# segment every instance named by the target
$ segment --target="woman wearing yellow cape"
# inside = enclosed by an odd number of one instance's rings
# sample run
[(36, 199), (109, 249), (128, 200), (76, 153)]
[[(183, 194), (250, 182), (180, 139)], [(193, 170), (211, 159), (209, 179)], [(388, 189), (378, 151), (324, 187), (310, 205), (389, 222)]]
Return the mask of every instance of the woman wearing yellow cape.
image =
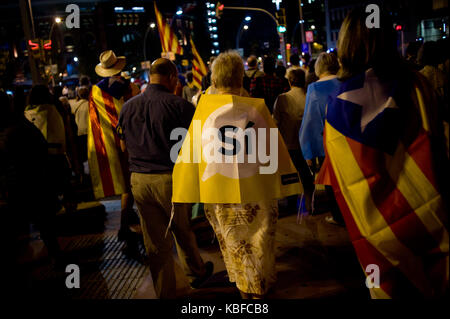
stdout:
[(207, 94), (202, 96), (175, 166), (173, 174), (173, 202), (205, 202), (205, 214), (215, 231), (224, 259), (230, 281), (235, 282), (243, 298), (263, 298), (276, 280), (274, 247), (276, 225), (278, 217), (277, 199), (303, 192), (297, 172), (290, 158), (286, 147), (262, 99), (242, 97), (242, 88), (244, 69), (242, 60), (238, 53), (233, 51), (219, 54), (212, 66), (212, 81), (216, 94)]

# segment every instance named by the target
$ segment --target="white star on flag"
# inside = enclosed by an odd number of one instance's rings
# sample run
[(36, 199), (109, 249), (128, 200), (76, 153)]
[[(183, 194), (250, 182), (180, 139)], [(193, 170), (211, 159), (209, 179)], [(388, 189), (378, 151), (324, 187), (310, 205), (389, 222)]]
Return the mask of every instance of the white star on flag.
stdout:
[(361, 123), (361, 131), (363, 132), (368, 124), (379, 114), (387, 108), (398, 108), (392, 96), (390, 96), (390, 92), (389, 85), (383, 85), (379, 79), (376, 76), (372, 68), (366, 71), (364, 85), (362, 88), (345, 92), (337, 96), (338, 98), (360, 105), (362, 108)]

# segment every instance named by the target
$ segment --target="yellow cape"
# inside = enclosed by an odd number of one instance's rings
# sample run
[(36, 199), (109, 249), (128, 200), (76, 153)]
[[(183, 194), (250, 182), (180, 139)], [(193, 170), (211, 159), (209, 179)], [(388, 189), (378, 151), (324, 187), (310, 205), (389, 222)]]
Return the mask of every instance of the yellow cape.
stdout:
[(292, 162), (284, 142), (265, 104), (263, 99), (248, 98), (231, 95), (203, 95), (197, 108), (190, 126), (183, 143), (173, 171), (173, 202), (184, 203), (244, 203), (275, 199), (301, 193), (303, 189), (295, 167)]

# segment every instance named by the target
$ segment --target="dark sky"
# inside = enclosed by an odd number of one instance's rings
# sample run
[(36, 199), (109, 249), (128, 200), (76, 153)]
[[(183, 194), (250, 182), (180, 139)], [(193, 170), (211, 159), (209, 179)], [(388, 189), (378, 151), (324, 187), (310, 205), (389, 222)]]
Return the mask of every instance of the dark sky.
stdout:
[[(264, 47), (268, 42), (271, 48), (279, 47), (278, 43), (279, 39), (276, 30), (276, 24), (270, 17), (263, 13), (251, 11), (247, 11), (226, 10), (225, 8), (223, 15), (218, 24), (223, 49), (232, 49), (236, 48), (236, 39), (241, 23), (246, 16), (251, 16), (252, 20), (248, 23), (249, 27), (248, 30), (243, 30), (240, 37), (239, 46), (246, 49), (245, 55), (254, 54), (260, 54), (263, 52), (258, 52), (260, 47)], [(264, 9), (275, 15), (275, 6), (270, 0), (262, 1), (255, 1), (249, 0), (241, 1), (225, 0), (223, 2), (225, 6), (255, 7)]]
[[(252, 17), (248, 30), (243, 30), (239, 38), (238, 46), (245, 49), (245, 55), (270, 53), (275, 54), (279, 46), (279, 39), (276, 32), (275, 24), (270, 17), (260, 12), (225, 10), (222, 18), (218, 20), (218, 32), (221, 51), (236, 48), (236, 41), (241, 24), (247, 14)], [(82, 7), (89, 7), (94, 8), (98, 5), (119, 6), (143, 6), (147, 8), (146, 19), (155, 21), (152, 6), (153, 1), (121, 0), (31, 0), (34, 16), (45, 17), (49, 21), (56, 15), (65, 15), (64, 9), (67, 4), (74, 3), (78, 4)], [(163, 14), (169, 17), (173, 15), (179, 6), (185, 8), (188, 3), (197, 3), (197, 9), (187, 13), (195, 17), (194, 21), (197, 40), (197, 47), (206, 60), (210, 54), (211, 44), (206, 27), (206, 17), (202, 15), (204, 11), (204, 4), (207, 0), (157, 0), (158, 7)], [(4, 38), (14, 36), (21, 37), (20, 13), (18, 0), (0, 0), (0, 36)], [(292, 35), (299, 18), (298, 0), (283, 0), (282, 5), (286, 10), (288, 29), (286, 35), (286, 43), (295, 44), (301, 36), (298, 27), (296, 33)], [(225, 6), (255, 7), (265, 9), (275, 15), (276, 8), (272, 0), (221, 0)], [(6, 30), (1, 28), (5, 23), (17, 21), (17, 30)], [(406, 7), (413, 6), (415, 2), (403, 0), (392, 0), (392, 3), (398, 3)], [(411, 9), (406, 17), (415, 16), (425, 10)], [(329, 0), (331, 4), (351, 3), (351, 0)], [(424, 0), (419, 3), (431, 3), (431, 0)], [(416, 33), (414, 28), (410, 33)], [(324, 27), (318, 25), (319, 29)], [(315, 0), (321, 3), (322, 0)], [(265, 49), (268, 44), (269, 49)], [(113, 14), (111, 11), (111, 19)]]
[[(269, 42), (271, 47), (278, 47), (278, 39), (275, 24), (269, 17), (261, 13), (225, 10), (222, 19), (218, 20), (218, 31), (221, 50), (232, 49), (236, 48), (236, 37), (242, 21), (246, 15), (252, 16), (252, 20), (247, 31), (243, 31), (240, 40), (240, 47), (245, 47), (247, 52), (252, 47), (264, 46), (265, 43)], [(78, 4), (82, 7), (89, 6), (95, 7), (96, 4), (106, 2), (118, 6), (141, 5), (147, 7), (152, 5), (153, 1), (140, 1), (100, 0), (96, 1), (80, 0), (31, 0), (34, 16), (44, 17), (45, 16), (50, 17), (60, 15), (64, 15), (64, 9), (67, 4), (74, 3)], [(3, 22), (14, 20), (20, 20), (19, 0), (0, 0), (0, 16)], [(157, 4), (161, 12), (168, 16), (173, 15), (179, 6), (186, 7), (186, 3), (196, 3), (199, 8), (204, 6), (205, 0), (159, 0)], [(224, 6), (243, 6), (263, 8), (274, 14), (275, 12), (275, 4), (270, 0), (223, 0)], [(194, 10), (191, 14), (196, 16), (195, 22), (197, 30), (206, 28), (205, 22), (206, 18), (200, 15), (203, 10)], [(284, 4), (298, 2), (293, 0), (283, 0)], [(199, 48), (202, 51), (211, 50), (208, 48)], [(207, 38), (206, 32), (199, 37)], [(199, 43), (202, 47), (207, 46), (207, 43)], [(294, 14), (298, 15), (298, 9), (296, 9)]]
[[(269, 44), (271, 50), (275, 50), (279, 45), (279, 39), (276, 30), (276, 25), (270, 17), (265, 14), (260, 12), (229, 10), (225, 9), (221, 19), (217, 22), (220, 46), (222, 51), (236, 48), (236, 42), (241, 24), (243, 20), (247, 15), (252, 17), (248, 30), (242, 30), (239, 40), (239, 47), (245, 47), (245, 55), (265, 53), (259, 49), (265, 45)], [(251, 7), (261, 8), (266, 10), (275, 15), (276, 6), (272, 2), (272, 0), (224, 0), (220, 2), (226, 6)], [(189, 1), (158, 1), (158, 6), (160, 10), (168, 13), (171, 11), (175, 12), (177, 7), (188, 2), (196, 2), (200, 8), (207, 0)], [(284, 0), (283, 5), (287, 4), (296, 5), (295, 15), (298, 20), (298, 7), (296, 0)], [(197, 24), (205, 28), (204, 21), (196, 21)], [(213, 4), (217, 1), (209, 1)]]

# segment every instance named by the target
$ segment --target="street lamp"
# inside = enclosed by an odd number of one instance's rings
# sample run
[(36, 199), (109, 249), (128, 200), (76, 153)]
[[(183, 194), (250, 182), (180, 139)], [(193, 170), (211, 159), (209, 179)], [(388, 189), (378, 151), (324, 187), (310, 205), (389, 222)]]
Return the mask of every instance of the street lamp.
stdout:
[(146, 46), (148, 34), (150, 31), (150, 29), (154, 29), (156, 26), (157, 25), (153, 22), (151, 22), (147, 28), (144, 38), (144, 47), (143, 45), (144, 60), (147, 61), (147, 44)]
[[(53, 22), (49, 33), (49, 39), (51, 44), (52, 42), (52, 38), (54, 27), (56, 24), (60, 24), (62, 21), (63, 20), (59, 17), (55, 17)], [(52, 60), (52, 55), (50, 51), (50, 61), (49, 59), (50, 67), (51, 67), (53, 63)], [(55, 86), (54, 75), (52, 75), (52, 84), (53, 88)]]
[(239, 48), (240, 40), (242, 33), (243, 30), (247, 30), (249, 29), (249, 25), (247, 24), (245, 24), (251, 20), (251, 18), (250, 16), (246, 16), (242, 21), (240, 26), (239, 27), (236, 37), (236, 50)]
[[(299, 26), (301, 27), (301, 31), (300, 31), (302, 34), (301, 36), (303, 40), (304, 38), (304, 30), (303, 32), (304, 28), (305, 20), (301, 19), (300, 19), (295, 26), (293, 31), (292, 33), (292, 37), (291, 42), (294, 43), (295, 41), (295, 37), (297, 30)], [(314, 30), (315, 28), (315, 26), (311, 26), (311, 29)], [(303, 41), (302, 39), (302, 43), (305, 43), (304, 39)], [(303, 7), (303, 4), (302, 5)]]
[(60, 24), (62, 21), (63, 20), (59, 17), (55, 17), (54, 22), (52, 24), (49, 35), (49, 38), (51, 41), (52, 37), (53, 31), (55, 24)]
[[(284, 38), (284, 34), (278, 31), (279, 23), (276, 17), (265, 9), (249, 7), (235, 7), (229, 6), (231, 7), (225, 7), (222, 3), (219, 7), (218, 5), (219, 12), (223, 11), (225, 9), (232, 10), (236, 10), (255, 11), (262, 12), (267, 15), (275, 22), (277, 29), (277, 33), (280, 39), (280, 51), (283, 52), (283, 61), (285, 62), (286, 57), (284, 52), (285, 48), (284, 42), (285, 42)], [(236, 40), (236, 47), (240, 46), (239, 45), (239, 38), (241, 29), (243, 25), (242, 23), (241, 25), (238, 32)], [(278, 3), (282, 1), (277, 0)], [(245, 21), (244, 19), (243, 24)]]

